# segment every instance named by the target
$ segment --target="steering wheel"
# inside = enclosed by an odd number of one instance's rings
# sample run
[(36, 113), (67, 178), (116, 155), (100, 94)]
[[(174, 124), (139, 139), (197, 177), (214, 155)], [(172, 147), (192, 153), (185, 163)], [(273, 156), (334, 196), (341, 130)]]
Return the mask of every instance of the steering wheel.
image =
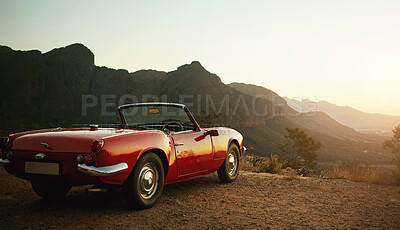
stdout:
[(184, 129), (182, 125), (182, 124), (177, 121), (172, 121), (170, 122), (169, 122), (162, 127), (162, 130), (165, 131), (169, 125), (175, 124), (179, 126), (180, 130), (181, 131), (185, 130)]

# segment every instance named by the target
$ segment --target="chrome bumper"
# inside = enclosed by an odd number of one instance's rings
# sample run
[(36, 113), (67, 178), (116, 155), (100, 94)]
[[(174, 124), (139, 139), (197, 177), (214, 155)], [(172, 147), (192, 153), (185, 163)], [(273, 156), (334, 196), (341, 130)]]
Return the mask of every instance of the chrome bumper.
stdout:
[(100, 167), (88, 166), (84, 164), (78, 164), (77, 168), (80, 172), (93, 176), (108, 176), (116, 174), (127, 170), (128, 169), (128, 165), (125, 163), (122, 163), (118, 164), (110, 166)]
[(10, 165), (10, 161), (7, 159), (0, 159), (0, 166), (6, 166)]

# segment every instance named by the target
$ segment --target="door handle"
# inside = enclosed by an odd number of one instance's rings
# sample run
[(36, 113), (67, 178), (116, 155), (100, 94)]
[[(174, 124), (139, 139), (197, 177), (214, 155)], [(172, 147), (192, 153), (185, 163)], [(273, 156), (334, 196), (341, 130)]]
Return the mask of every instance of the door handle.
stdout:
[(181, 143), (175, 143), (174, 146), (183, 146), (185, 144)]

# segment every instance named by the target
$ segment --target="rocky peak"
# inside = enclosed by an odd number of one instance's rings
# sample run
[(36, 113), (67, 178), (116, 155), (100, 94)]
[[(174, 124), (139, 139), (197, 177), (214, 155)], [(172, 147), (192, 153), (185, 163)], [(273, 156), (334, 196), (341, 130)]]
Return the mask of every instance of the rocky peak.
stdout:
[(44, 54), (44, 55), (47, 59), (51, 61), (64, 62), (76, 63), (81, 64), (87, 66), (93, 66), (94, 64), (94, 55), (87, 47), (82, 44), (78, 43), (76, 43), (65, 47), (59, 48), (54, 49)]
[(8, 46), (4, 46), (0, 45), (0, 52), (3, 53), (3, 52), (6, 53), (12, 53), (13, 50), (9, 47)]
[(189, 65), (195, 68), (200, 68), (200, 67), (204, 69), (204, 68), (199, 61), (191, 61), (193, 62)]
[(195, 61), (194, 61), (190, 64), (186, 64), (179, 67), (178, 68), (177, 70), (180, 71), (203, 72), (207, 72), (208, 74), (208, 71), (199, 63), (201, 62)]

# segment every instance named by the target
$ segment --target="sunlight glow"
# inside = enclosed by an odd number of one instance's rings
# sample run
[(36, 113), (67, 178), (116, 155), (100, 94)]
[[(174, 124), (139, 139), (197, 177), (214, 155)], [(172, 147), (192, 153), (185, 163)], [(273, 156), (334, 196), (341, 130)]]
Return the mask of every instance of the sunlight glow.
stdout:
[(145, 1), (141, 0), (129, 1), (36, 1), (2, 0), (0, 4), (0, 44), (19, 50), (39, 49), (44, 52), (73, 43), (81, 43), (88, 47), (95, 55), (96, 65), (120, 69), (126, 69), (131, 72), (141, 69), (153, 69), (165, 71), (175, 70), (178, 66), (197, 60), (209, 71), (218, 75), (225, 83), (242, 82), (260, 85), (272, 90), (283, 96), (291, 97), (316, 98), (340, 105), (348, 105), (367, 112), (400, 115), (400, 29), (400, 1), (369, 1), (361, 0), (317, 1), (313, 0), (297, 1), (292, 0), (276, 1), (223, 1), (163, 0)]

